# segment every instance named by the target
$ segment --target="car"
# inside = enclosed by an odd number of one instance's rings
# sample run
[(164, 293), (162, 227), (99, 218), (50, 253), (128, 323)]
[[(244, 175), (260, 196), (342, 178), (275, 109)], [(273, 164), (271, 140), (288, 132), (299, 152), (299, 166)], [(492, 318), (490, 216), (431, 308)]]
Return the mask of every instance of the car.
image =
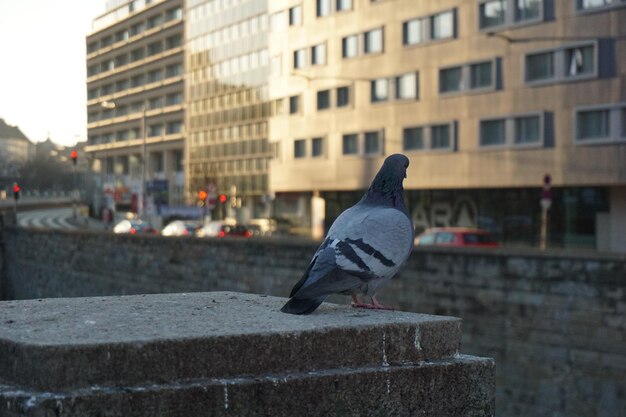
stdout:
[(431, 228), (427, 229), (415, 238), (415, 245), (424, 246), (432, 245), (434, 246), (489, 247), (498, 247), (498, 243), (493, 234), (486, 230), (473, 228), (455, 227), (442, 227), (440, 228)]
[(225, 236), (234, 237), (242, 237), (249, 238), (253, 236), (253, 233), (246, 226), (242, 225), (223, 225), (219, 233), (218, 232), (218, 237), (227, 237)]
[(210, 221), (201, 227), (196, 231), (196, 237), (217, 237), (222, 230), (223, 226), (228, 225), (232, 226), (236, 225), (236, 220), (228, 218), (223, 220), (216, 220)]
[(115, 225), (113, 229), (113, 233), (118, 234), (150, 234), (157, 235), (159, 234), (158, 229), (155, 228), (148, 222), (136, 219), (127, 219), (119, 222)]
[(166, 236), (194, 236), (196, 232), (202, 225), (196, 222), (180, 220), (175, 220), (166, 225), (161, 232), (161, 235)]

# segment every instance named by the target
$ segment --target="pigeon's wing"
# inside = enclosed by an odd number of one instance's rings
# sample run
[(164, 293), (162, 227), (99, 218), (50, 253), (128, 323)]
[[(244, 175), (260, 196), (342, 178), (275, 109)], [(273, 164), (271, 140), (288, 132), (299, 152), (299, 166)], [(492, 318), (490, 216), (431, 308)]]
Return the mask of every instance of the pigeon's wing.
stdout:
[(412, 245), (412, 226), (410, 220), (401, 212), (392, 208), (360, 208), (356, 206), (343, 213), (335, 222), (329, 231), (327, 238), (319, 248), (304, 275), (292, 290), (291, 297), (306, 298), (314, 298), (335, 293), (352, 292), (358, 289), (365, 283), (374, 278), (389, 278), (395, 274), (410, 252)]

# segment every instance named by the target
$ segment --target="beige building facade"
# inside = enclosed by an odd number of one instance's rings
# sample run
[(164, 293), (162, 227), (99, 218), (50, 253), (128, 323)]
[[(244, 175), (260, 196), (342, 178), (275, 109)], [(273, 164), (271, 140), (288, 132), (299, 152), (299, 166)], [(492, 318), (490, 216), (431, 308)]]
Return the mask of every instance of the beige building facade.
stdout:
[(276, 194), (275, 214), (309, 227), (320, 222), (320, 210), (327, 225), (342, 210), (357, 201), (368, 184), (386, 155), (402, 151), (412, 160), (405, 185), (407, 200), (417, 228), (448, 225), (477, 226), (492, 229), (505, 242), (536, 245), (539, 227), (541, 190), (546, 173), (551, 177), (550, 243), (557, 246), (626, 251), (626, 199), (626, 42), (623, 35), (626, 12), (623, 2), (584, 1), (443, 0), (439, 1), (390, 0), (303, 1), (279, 0), (268, 3), (272, 28), (269, 39), (270, 78), (268, 91), (275, 107), (283, 110), (270, 119), (269, 138), (274, 154), (270, 167), (270, 191)]
[(130, 211), (156, 214), (161, 206), (182, 206), (185, 201), (184, 154), (185, 132), (184, 108), (184, 33), (185, 21), (183, 0), (140, 0), (124, 1), (107, 1), (107, 12), (93, 20), (93, 31), (87, 38), (88, 143), (85, 150), (92, 159), (93, 168), (98, 175), (94, 205), (97, 210), (104, 206), (120, 211)]

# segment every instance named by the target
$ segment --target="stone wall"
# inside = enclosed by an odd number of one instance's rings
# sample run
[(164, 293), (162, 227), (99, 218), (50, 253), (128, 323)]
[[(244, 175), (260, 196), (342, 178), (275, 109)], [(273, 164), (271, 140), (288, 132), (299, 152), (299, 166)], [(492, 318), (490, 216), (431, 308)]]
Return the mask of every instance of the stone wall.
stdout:
[[(626, 257), (564, 251), (439, 249), (416, 249), (396, 280), (379, 294), (381, 301), (407, 311), (457, 316), (463, 319), (463, 352), (494, 357), (497, 364), (497, 416), (509, 416), (626, 417)], [(4, 294), (8, 299), (226, 290), (286, 296), (308, 264), (317, 244), (303, 240), (211, 240), (124, 236), (87, 232), (34, 231), (9, 228), (4, 232)], [(332, 300), (347, 303), (347, 299), (337, 297)]]

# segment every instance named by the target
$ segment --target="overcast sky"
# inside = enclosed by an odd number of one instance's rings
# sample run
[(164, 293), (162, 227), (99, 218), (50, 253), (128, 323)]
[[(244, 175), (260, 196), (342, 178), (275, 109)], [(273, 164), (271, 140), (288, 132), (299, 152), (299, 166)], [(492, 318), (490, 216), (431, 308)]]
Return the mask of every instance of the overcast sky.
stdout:
[(0, 0), (0, 116), (10, 125), (16, 125), (33, 142), (44, 141), (49, 134), (51, 139), (60, 144), (69, 145), (86, 140), (86, 67), (85, 37), (91, 30), (92, 20), (105, 11), (105, 0)]

